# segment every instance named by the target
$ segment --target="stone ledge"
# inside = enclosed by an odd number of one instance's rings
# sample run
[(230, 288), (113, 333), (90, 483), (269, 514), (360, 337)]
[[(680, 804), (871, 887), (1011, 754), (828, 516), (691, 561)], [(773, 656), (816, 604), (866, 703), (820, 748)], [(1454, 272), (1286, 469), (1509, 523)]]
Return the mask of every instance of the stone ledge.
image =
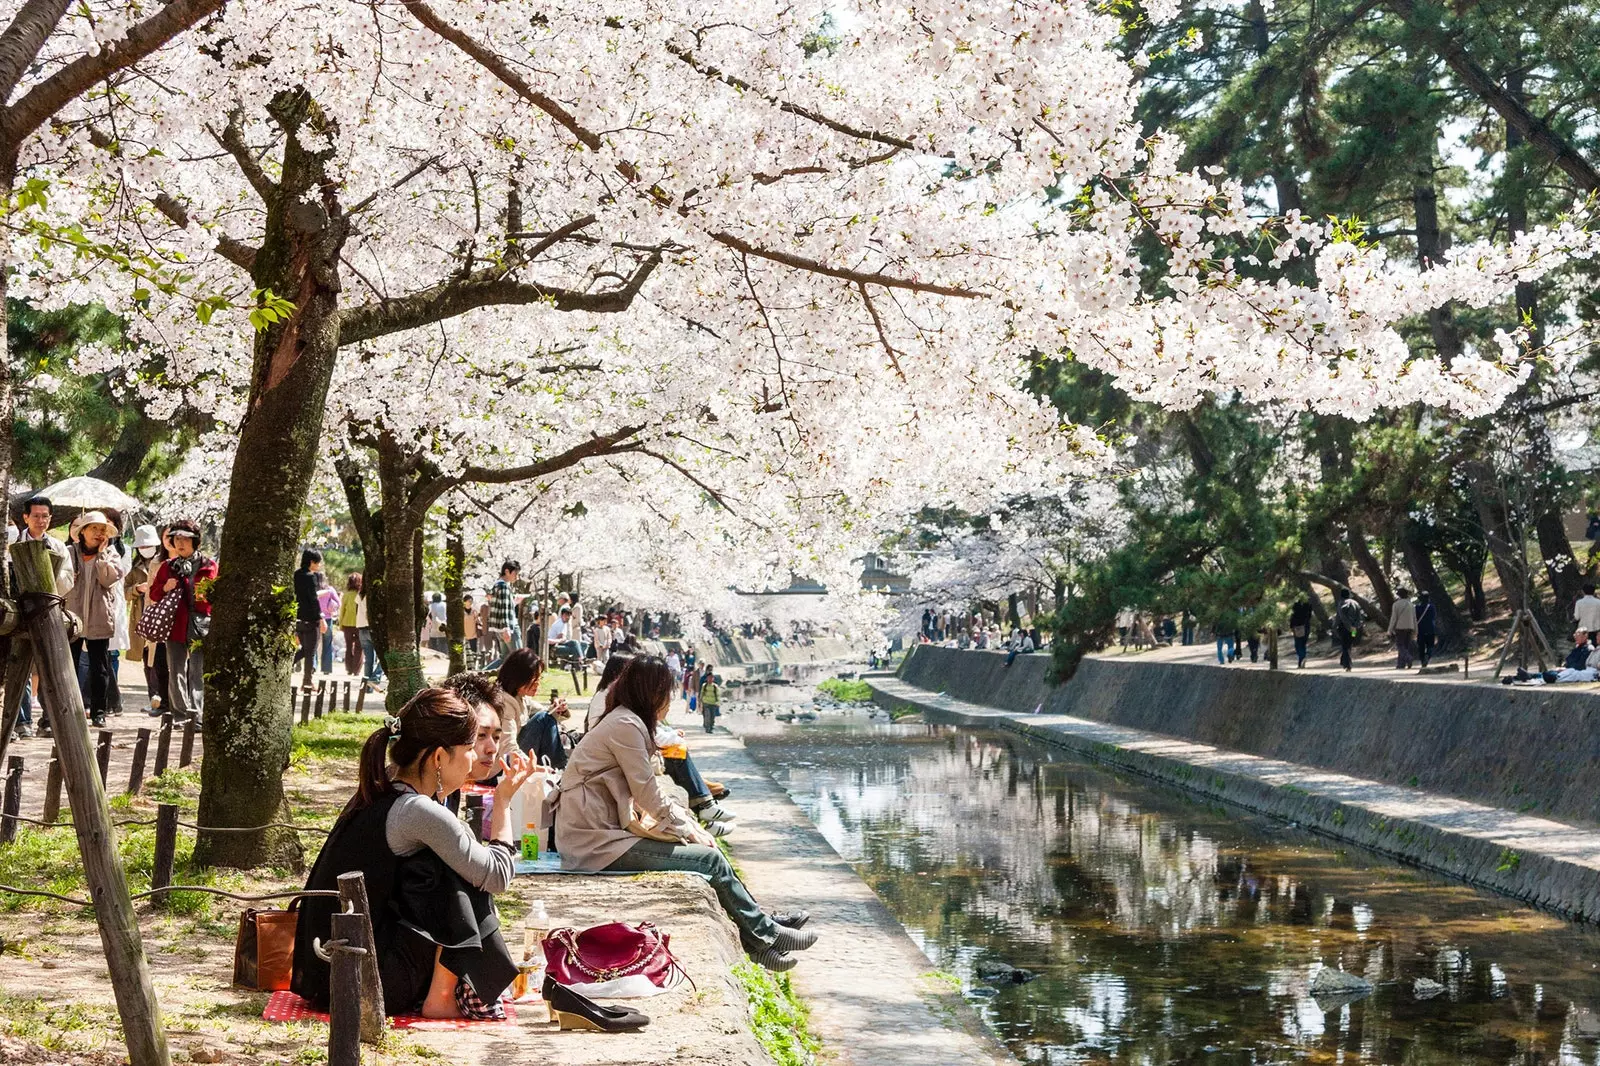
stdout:
[(1304, 828), (1487, 888), (1575, 919), (1600, 921), (1600, 834), (1564, 824), (1449, 797), (1115, 725), (1057, 714), (1017, 714), (936, 694), (895, 679), (869, 679), (881, 705), (914, 705), (932, 721), (1005, 729), (1076, 752), (1088, 758), (1258, 812), (1294, 821)]

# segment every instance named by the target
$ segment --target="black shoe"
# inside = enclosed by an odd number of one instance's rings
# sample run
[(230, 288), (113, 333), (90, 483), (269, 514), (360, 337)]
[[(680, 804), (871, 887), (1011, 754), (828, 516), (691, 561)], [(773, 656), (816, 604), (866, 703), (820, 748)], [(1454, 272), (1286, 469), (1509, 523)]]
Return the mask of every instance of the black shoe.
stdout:
[(96, 728), (103, 728), (107, 725), (104, 712), (91, 715), (90, 722)]
[(792, 912), (785, 912), (775, 913), (771, 915), (773, 921), (777, 924), (792, 929), (799, 929), (804, 927), (809, 920), (809, 913), (803, 909)]
[(641, 1013), (627, 1008), (618, 1008), (601, 1005), (558, 983), (547, 975), (541, 993), (548, 1005), (550, 1012), (562, 1030), (579, 1029), (607, 1032), (626, 1032), (639, 1030), (649, 1024), (650, 1019)]
[(771, 946), (773, 950), (783, 953), (806, 950), (817, 942), (818, 936), (815, 932), (805, 932), (789, 927), (780, 924), (778, 933)]

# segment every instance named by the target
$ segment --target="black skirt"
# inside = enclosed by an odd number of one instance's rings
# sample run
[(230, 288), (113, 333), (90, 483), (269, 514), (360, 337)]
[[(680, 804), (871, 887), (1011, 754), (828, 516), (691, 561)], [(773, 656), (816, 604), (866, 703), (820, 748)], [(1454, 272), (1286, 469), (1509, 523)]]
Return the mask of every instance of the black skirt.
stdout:
[(490, 894), (467, 883), (433, 852), (426, 850), (399, 860), (391, 903), (397, 924), (389, 944), (378, 953), (386, 1006), (391, 1013), (412, 1013), (420, 1007), (431, 984), (435, 959), (456, 976), (470, 980), (474, 991), (483, 1002), (493, 1004), (516, 976), (517, 967), (501, 934), (498, 915)]

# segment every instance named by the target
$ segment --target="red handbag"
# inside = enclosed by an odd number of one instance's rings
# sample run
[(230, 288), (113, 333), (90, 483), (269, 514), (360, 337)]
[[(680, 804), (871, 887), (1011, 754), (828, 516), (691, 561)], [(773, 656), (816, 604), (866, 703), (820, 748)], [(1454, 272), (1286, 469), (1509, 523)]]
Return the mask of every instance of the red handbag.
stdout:
[(568, 927), (554, 930), (543, 941), (548, 973), (559, 985), (574, 986), (597, 984), (641, 975), (658, 988), (666, 988), (687, 976), (670, 951), (669, 935), (647, 921), (636, 925), (613, 922), (587, 928), (578, 933)]

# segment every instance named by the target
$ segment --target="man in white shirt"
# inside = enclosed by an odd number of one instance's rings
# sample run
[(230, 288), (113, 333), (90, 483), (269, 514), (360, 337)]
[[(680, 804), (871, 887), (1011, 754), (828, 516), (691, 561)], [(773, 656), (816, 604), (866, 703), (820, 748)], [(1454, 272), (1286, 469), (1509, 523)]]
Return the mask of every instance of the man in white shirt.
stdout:
[(1584, 595), (1576, 601), (1574, 609), (1574, 618), (1577, 623), (1577, 628), (1587, 633), (1591, 644), (1600, 644), (1600, 598), (1596, 594), (1596, 585), (1587, 583), (1583, 589)]
[(48, 498), (36, 496), (27, 500), (23, 510), (24, 526), (19, 537), (20, 542), (42, 541), (55, 558), (56, 593), (64, 596), (73, 588), (75, 570), (65, 544), (47, 533), (53, 521), (53, 506)]

